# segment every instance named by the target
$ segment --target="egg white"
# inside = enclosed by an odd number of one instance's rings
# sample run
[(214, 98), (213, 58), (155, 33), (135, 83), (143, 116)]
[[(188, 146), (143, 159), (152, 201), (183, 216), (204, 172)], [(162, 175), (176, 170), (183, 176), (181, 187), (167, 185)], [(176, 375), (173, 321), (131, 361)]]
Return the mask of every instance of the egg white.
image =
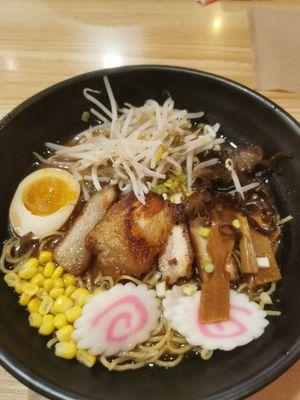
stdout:
[[(31, 231), (36, 238), (44, 237), (61, 228), (70, 216), (76, 206), (80, 193), (80, 184), (74, 177), (72, 174), (64, 170), (56, 168), (43, 168), (32, 173), (22, 180), (17, 189), (12, 200), (9, 212), (9, 217), (11, 226), (15, 233), (20, 236), (24, 236)], [(56, 177), (65, 181), (68, 186), (76, 193), (76, 198), (50, 215), (41, 216), (33, 214), (26, 208), (23, 202), (23, 193), (27, 186), (35, 181), (48, 177)]]

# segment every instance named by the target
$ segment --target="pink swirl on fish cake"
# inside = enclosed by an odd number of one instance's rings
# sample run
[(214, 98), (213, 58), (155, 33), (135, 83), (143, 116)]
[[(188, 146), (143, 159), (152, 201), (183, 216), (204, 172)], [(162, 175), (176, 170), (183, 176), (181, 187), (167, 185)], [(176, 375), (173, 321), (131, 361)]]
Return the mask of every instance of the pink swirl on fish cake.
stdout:
[[(197, 321), (199, 329), (203, 335), (208, 337), (215, 338), (232, 338), (243, 334), (247, 332), (247, 326), (236, 318), (232, 316), (232, 313), (235, 311), (243, 313), (250, 316), (252, 313), (248, 308), (231, 305), (230, 310), (231, 314), (229, 321), (223, 322), (214, 323), (206, 324), (202, 324), (199, 320), (199, 316), (197, 316)], [(230, 323), (238, 329), (234, 332), (230, 333), (219, 333), (227, 330)], [(220, 332), (213, 332), (214, 329)]]
[(122, 341), (126, 339), (131, 335), (137, 332), (144, 327), (146, 323), (148, 318), (148, 314), (147, 310), (143, 304), (137, 296), (132, 295), (128, 295), (116, 301), (101, 312), (97, 314), (91, 322), (92, 328), (96, 327), (103, 317), (104, 317), (114, 309), (120, 306), (126, 305), (126, 303), (132, 304), (136, 310), (140, 320), (136, 327), (133, 327), (130, 331), (126, 333), (121, 336), (114, 336), (114, 330), (116, 326), (120, 320), (125, 320), (127, 330), (130, 327), (132, 319), (132, 313), (124, 311), (117, 315), (111, 320), (109, 325), (107, 331), (106, 337), (108, 341), (117, 343)]
[(260, 309), (257, 303), (250, 301), (249, 297), (243, 294), (238, 293), (233, 290), (230, 291), (230, 320), (216, 323), (204, 324), (200, 323), (199, 318), (199, 309), (201, 298), (201, 292), (197, 291), (193, 296), (186, 296), (176, 288), (174, 294), (170, 291), (167, 292), (166, 298), (163, 302), (164, 310), (164, 315), (168, 320), (172, 328), (176, 330), (185, 337), (188, 343), (194, 346), (200, 346), (206, 349), (213, 350), (218, 349), (227, 350), (231, 350), (236, 347), (244, 345), (257, 338), (263, 334), (265, 328), (268, 324), (266, 318), (266, 312)]
[(157, 327), (161, 313), (161, 304), (154, 290), (150, 290), (143, 284), (137, 286), (132, 283), (128, 283), (124, 285), (118, 284), (108, 290), (94, 296), (83, 308), (81, 317), (76, 320), (74, 324), (75, 329), (73, 333), (72, 338), (77, 341), (78, 348), (88, 350), (93, 354), (97, 355), (102, 354), (109, 356), (133, 349), (138, 344), (143, 342), (149, 338), (152, 330)]

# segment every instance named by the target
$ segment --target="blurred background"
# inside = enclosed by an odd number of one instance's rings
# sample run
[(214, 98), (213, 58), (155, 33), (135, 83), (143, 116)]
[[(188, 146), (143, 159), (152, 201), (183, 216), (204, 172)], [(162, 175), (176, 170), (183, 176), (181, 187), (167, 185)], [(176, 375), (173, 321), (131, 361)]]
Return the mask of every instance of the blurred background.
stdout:
[[(0, 119), (21, 102), (44, 88), (63, 80), (88, 71), (131, 64), (162, 64), (183, 66), (207, 71), (227, 77), (258, 90), (287, 110), (295, 119), (300, 120), (300, 0), (270, 0), (248, 1), (226, 0), (220, 1), (170, 0), (0, 0)], [(253, 396), (250, 400), (300, 400), (300, 362), (266, 388)], [(0, 368), (0, 400), (37, 400), (41, 398), (30, 391)]]

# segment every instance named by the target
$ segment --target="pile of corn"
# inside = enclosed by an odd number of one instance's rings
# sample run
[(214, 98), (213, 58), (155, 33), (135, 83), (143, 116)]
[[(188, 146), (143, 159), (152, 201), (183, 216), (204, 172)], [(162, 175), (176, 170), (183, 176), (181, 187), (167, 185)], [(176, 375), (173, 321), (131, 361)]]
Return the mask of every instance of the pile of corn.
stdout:
[(84, 350), (77, 349), (77, 345), (72, 339), (72, 334), (74, 330), (74, 322), (81, 315), (82, 307), (91, 295), (87, 289), (78, 286), (75, 276), (69, 273), (65, 273), (62, 267), (55, 264), (52, 260), (52, 253), (49, 251), (42, 251), (37, 258), (29, 258), (20, 268), (17, 268), (17, 272), (11, 271), (6, 274), (4, 279), (8, 286), (13, 287), (20, 296), (19, 301), (20, 305), (26, 307), (29, 313), (29, 322), (30, 326), (38, 329), (39, 334), (47, 336), (54, 334), (55, 350), (56, 356), (68, 359), (77, 358), (78, 361), (88, 367), (92, 367), (96, 361), (96, 357)]

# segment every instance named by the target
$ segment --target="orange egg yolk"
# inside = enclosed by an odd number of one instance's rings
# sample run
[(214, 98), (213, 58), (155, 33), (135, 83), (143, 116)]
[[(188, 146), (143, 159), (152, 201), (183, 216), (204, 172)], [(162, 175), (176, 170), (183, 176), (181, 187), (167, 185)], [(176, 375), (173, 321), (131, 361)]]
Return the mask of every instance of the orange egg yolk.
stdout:
[(33, 214), (41, 216), (50, 215), (77, 198), (76, 193), (68, 184), (65, 180), (55, 177), (43, 177), (29, 184), (23, 192), (23, 202), (26, 208)]

